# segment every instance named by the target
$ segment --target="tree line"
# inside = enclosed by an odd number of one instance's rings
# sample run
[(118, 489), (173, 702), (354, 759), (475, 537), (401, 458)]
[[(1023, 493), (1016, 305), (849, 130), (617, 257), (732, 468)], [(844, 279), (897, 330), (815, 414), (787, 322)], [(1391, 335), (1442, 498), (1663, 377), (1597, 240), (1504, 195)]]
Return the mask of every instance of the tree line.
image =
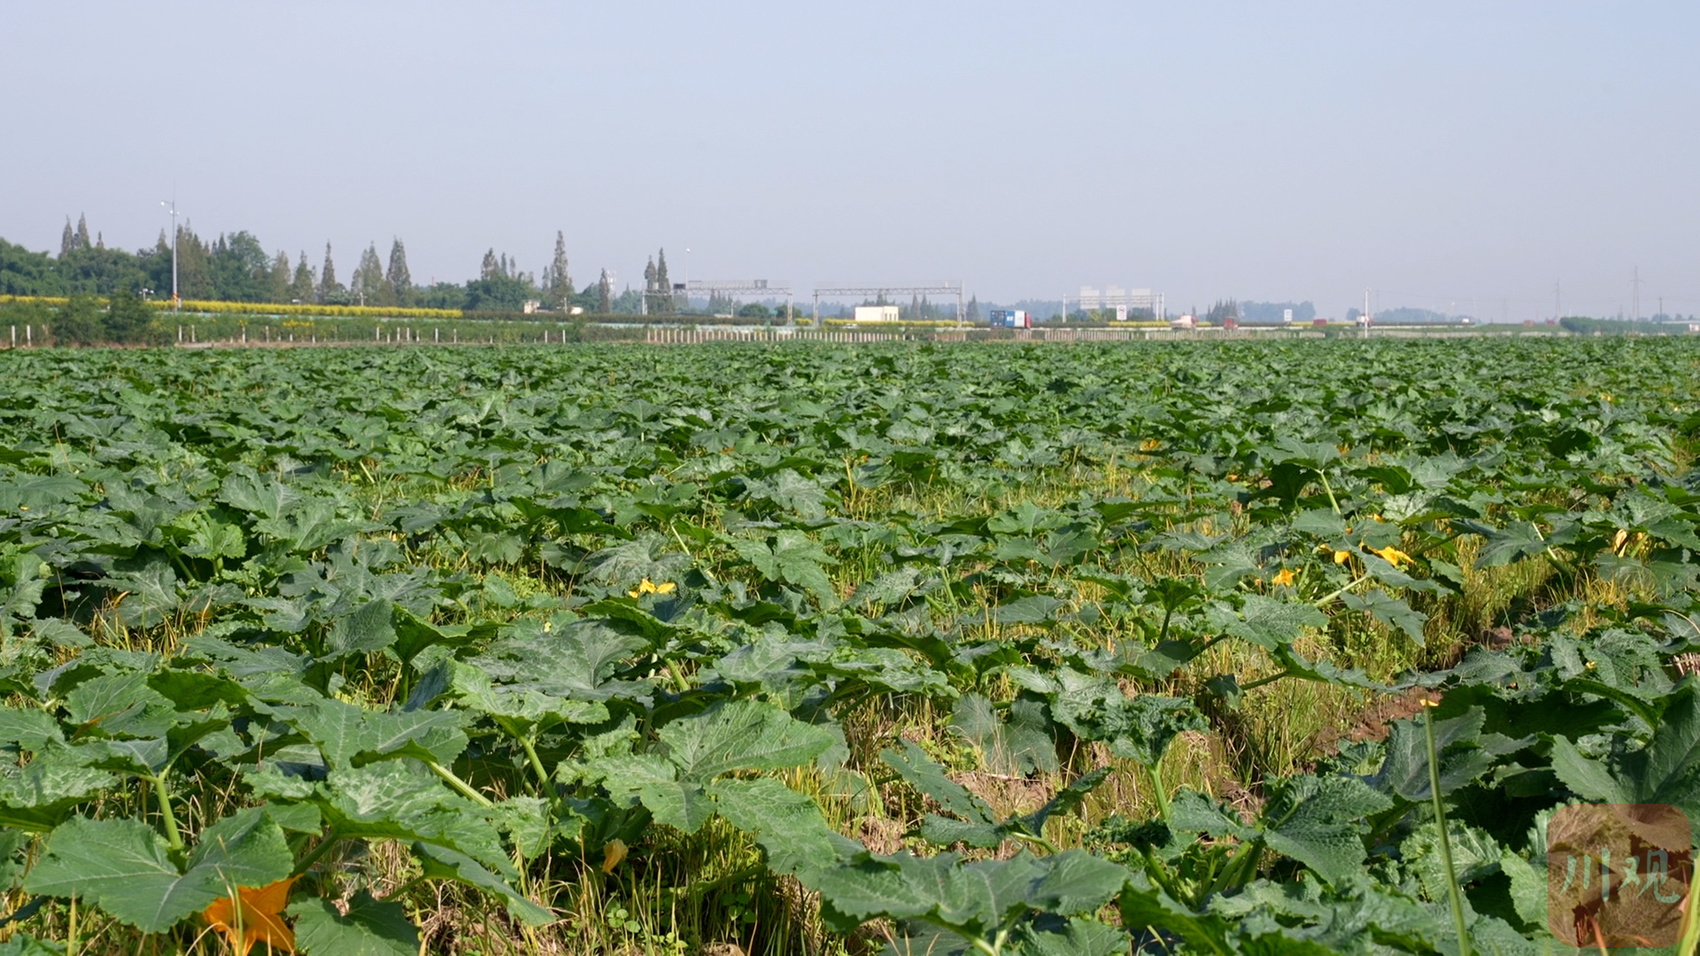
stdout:
[[(346, 284), (339, 277), (331, 244), (327, 242), (321, 262), (314, 264), (303, 249), (293, 258), (283, 249), (269, 254), (257, 236), (245, 230), (203, 239), (187, 220), (177, 226), (175, 249), (177, 289), (182, 299), (236, 302), (387, 306), (511, 312), (524, 311), (530, 302), (548, 310), (607, 313), (643, 311), (643, 296), (634, 292), (615, 294), (606, 268), (597, 281), (577, 289), (571, 276), (563, 233), (558, 231), (553, 255), (541, 276), (521, 270), (515, 260), (491, 248), (485, 255), (478, 276), (463, 283), (439, 282), (420, 286), (412, 278), (403, 241), (395, 237), (385, 258), (373, 242), (361, 251)], [(106, 246), (99, 232), (92, 236), (84, 216), (73, 225), (67, 216), (58, 257), (0, 239), (0, 295), (170, 297), (173, 286), (173, 244), (163, 228), (153, 246), (132, 251)]]

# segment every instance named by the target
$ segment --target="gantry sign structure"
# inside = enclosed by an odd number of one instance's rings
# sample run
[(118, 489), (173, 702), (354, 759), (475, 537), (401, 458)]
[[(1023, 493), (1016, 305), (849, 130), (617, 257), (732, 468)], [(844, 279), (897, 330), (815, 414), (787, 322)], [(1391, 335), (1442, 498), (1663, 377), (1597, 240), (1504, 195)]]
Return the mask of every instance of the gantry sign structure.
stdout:
[(695, 280), (673, 284), (673, 293), (684, 293), (688, 299), (692, 293), (705, 293), (711, 296), (722, 295), (734, 298), (741, 294), (770, 298), (783, 294), (786, 302), (785, 314), (787, 325), (792, 324), (793, 306), (792, 288), (787, 280), (748, 279), (733, 280)]
[(817, 328), (820, 322), (819, 305), (822, 297), (832, 298), (856, 296), (863, 297), (878, 297), (886, 295), (909, 295), (914, 296), (955, 295), (957, 307), (956, 315), (959, 326), (965, 321), (964, 284), (961, 280), (941, 280), (932, 283), (880, 285), (831, 285), (819, 286), (814, 289), (814, 300), (813, 317)]

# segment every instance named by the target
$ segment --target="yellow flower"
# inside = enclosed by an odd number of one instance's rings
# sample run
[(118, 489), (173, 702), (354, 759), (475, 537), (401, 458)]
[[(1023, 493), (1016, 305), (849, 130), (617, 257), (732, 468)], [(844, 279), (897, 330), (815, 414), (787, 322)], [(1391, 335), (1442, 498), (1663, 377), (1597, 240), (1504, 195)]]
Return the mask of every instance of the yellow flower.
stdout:
[(637, 598), (644, 594), (671, 594), (677, 586), (671, 582), (665, 582), (658, 585), (644, 577), (637, 589), (628, 592), (630, 597)]
[(1381, 549), (1371, 549), (1373, 553), (1381, 557), (1396, 568), (1400, 567), (1404, 564), (1412, 563), (1413, 559), (1407, 554), (1391, 546)]
[(1278, 586), (1290, 586), (1294, 583), (1296, 576), (1292, 570), (1287, 568), (1284, 568), (1272, 578), (1272, 583)]
[(297, 877), (289, 877), (260, 888), (238, 887), (236, 898), (224, 897), (209, 905), (201, 915), (211, 928), (223, 934), (234, 951), (244, 956), (258, 943), (265, 943), (269, 953), (295, 953), (295, 939), (290, 928), (281, 918), (292, 885)]
[(604, 861), (601, 869), (604, 874), (612, 874), (613, 870), (627, 857), (628, 847), (622, 840), (616, 838), (605, 844), (604, 853)]
[(542, 626), (543, 633), (549, 633), (552, 629), (552, 620), (545, 620)]
[(1440, 704), (1439, 700), (1425, 698), (1420, 701), (1421, 705), (1426, 708), (1438, 708)]
[(1344, 564), (1349, 559), (1351, 555), (1349, 551), (1341, 550), (1335, 550), (1333, 553), (1333, 559), (1335, 564), (1340, 565)]

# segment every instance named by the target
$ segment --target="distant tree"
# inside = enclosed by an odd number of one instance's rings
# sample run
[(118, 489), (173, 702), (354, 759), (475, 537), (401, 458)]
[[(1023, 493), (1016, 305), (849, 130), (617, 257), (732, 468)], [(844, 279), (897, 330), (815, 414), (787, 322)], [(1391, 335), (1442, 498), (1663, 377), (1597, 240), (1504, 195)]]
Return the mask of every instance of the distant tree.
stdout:
[(86, 222), (86, 217), (80, 213), (75, 237), (76, 249), (81, 250), (86, 250), (92, 248), (89, 231)]
[(564, 308), (574, 293), (564, 241), (564, 233), (558, 230), (553, 257), (550, 266), (545, 270), (543, 288), (545, 305), (553, 309)]
[(497, 274), (491, 277), (471, 280), (466, 284), (466, 298), (464, 309), (471, 311), (502, 311), (517, 312), (522, 310), (526, 301), (538, 298), (538, 291), (528, 278)]
[(139, 251), (138, 258), (144, 277), (145, 287), (153, 290), (155, 294), (162, 298), (169, 297), (171, 290), (171, 249), (165, 230), (159, 232), (154, 248)]
[(981, 317), (980, 310), (977, 300), (977, 296), (971, 296), (966, 309), (966, 321), (975, 322), (979, 321)]
[(1230, 318), (1237, 320), (1239, 316), (1236, 300), (1231, 299), (1217, 301), (1203, 317), (1206, 322), (1218, 324)]
[[(186, 300), (206, 300), (216, 298), (218, 294), (212, 271), (210, 246), (194, 232), (190, 222), (186, 219), (178, 229), (176, 248), (178, 286), (181, 297)], [(169, 269), (165, 287), (169, 288)]]
[(736, 315), (740, 317), (764, 319), (769, 318), (773, 315), (773, 311), (763, 303), (749, 303), (737, 309)]
[(209, 262), (213, 288), (213, 297), (223, 301), (257, 302), (265, 299), (270, 279), (270, 261), (258, 239), (246, 230), (227, 235), (220, 235), (213, 246)]
[(669, 279), (664, 249), (660, 249), (658, 253), (656, 268), (656, 283), (658, 291), (663, 297), (659, 300), (664, 314), (672, 314), (676, 311), (672, 285)]
[(62, 233), (59, 257), (63, 259), (68, 258), (75, 250), (75, 234), (70, 220), (67, 215)]
[(71, 296), (67, 303), (58, 310), (51, 323), (51, 328), (54, 344), (62, 346), (83, 346), (94, 345), (104, 340), (105, 332), (99, 308), (92, 297), (79, 294)]
[(394, 238), (389, 256), (388, 268), (385, 273), (385, 282), (389, 288), (395, 304), (408, 307), (413, 300), (413, 284), (407, 263), (404, 245), (399, 238)]
[(134, 293), (121, 288), (110, 295), (105, 325), (106, 336), (110, 341), (127, 344), (147, 344), (153, 340), (153, 313)]
[(285, 251), (279, 250), (274, 257), (269, 274), (266, 301), (274, 303), (283, 303), (289, 301), (292, 272), (290, 260)]
[(464, 285), (446, 282), (438, 282), (430, 286), (418, 289), (414, 295), (413, 302), (416, 306), (425, 308), (459, 310), (465, 308), (467, 297), (467, 291)]
[(63, 294), (67, 291), (53, 259), (46, 252), (38, 253), (0, 239), (0, 295), (42, 296)]
[(369, 243), (367, 250), (363, 251), (359, 263), (350, 283), (350, 294), (357, 303), (364, 305), (388, 306), (395, 304), (388, 300), (384, 269), (375, 247), (375, 243)]
[(305, 251), (301, 249), (291, 284), (287, 294), (287, 301), (310, 302), (315, 298), (316, 277), (306, 258)]
[(481, 265), (480, 274), (480, 279), (490, 279), (495, 278), (502, 274), (502, 266), (492, 248), (486, 252)]
[(324, 264), (320, 272), (320, 277), (317, 289), (317, 298), (322, 303), (333, 304), (345, 301), (347, 296), (347, 290), (337, 281), (332, 253), (331, 243), (327, 242)]
[(612, 296), (611, 281), (606, 268), (602, 268), (597, 285), (598, 299), (598, 313), (603, 314), (610, 314), (612, 310)]

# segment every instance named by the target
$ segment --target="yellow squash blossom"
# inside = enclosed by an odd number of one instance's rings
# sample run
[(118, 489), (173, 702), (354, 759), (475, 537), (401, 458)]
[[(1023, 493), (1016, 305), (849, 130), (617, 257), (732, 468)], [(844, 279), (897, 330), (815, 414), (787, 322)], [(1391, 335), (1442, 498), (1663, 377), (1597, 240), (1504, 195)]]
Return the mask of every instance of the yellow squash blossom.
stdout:
[(1350, 558), (1351, 554), (1349, 551), (1341, 550), (1334, 550), (1333, 555), (1334, 563), (1338, 565), (1344, 564)]
[(1276, 574), (1272, 580), (1272, 583), (1278, 586), (1290, 586), (1294, 584), (1296, 576), (1292, 569), (1284, 568)]
[(647, 578), (644, 578), (637, 589), (628, 592), (630, 597), (637, 598), (644, 594), (671, 594), (677, 586), (671, 582), (665, 582), (658, 585)]
[(1391, 546), (1381, 549), (1371, 549), (1373, 553), (1381, 557), (1396, 568), (1406, 564), (1412, 563), (1413, 559), (1407, 554)]
[(224, 897), (214, 902), (203, 911), (202, 917), (210, 927), (224, 935), (232, 949), (240, 956), (246, 956), (255, 944), (263, 943), (274, 953), (296, 953), (293, 932), (281, 917), (295, 876), (262, 887), (238, 887), (236, 898)]

